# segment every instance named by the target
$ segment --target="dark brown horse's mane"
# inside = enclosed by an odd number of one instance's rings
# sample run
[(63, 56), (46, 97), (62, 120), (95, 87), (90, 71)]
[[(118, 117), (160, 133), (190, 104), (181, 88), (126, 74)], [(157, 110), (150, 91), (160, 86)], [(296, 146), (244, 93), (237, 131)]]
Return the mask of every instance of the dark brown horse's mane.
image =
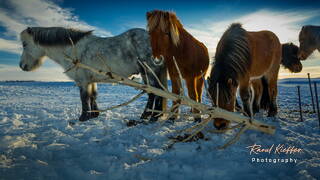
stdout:
[(169, 33), (174, 44), (177, 45), (179, 44), (179, 29), (184, 27), (182, 25), (176, 16), (174, 12), (170, 12), (158, 10), (154, 10), (147, 13), (148, 26), (147, 24), (147, 26), (149, 31), (152, 31), (156, 29), (156, 28), (160, 28), (161, 31), (165, 33)]
[(215, 60), (214, 65), (211, 72), (209, 80), (209, 91), (215, 92), (214, 91), (216, 88), (216, 84), (219, 83), (219, 92), (222, 97), (224, 97), (224, 100), (228, 100), (231, 95), (227, 85), (228, 79), (231, 78), (233, 83), (238, 83), (239, 78), (243, 76), (248, 72), (250, 65), (250, 58), (251, 58), (248, 39), (246, 30), (242, 28), (241, 24), (237, 23), (233, 23), (224, 33), (218, 44), (216, 49)]
[(237, 23), (233, 23), (225, 32), (217, 45), (214, 66), (214, 71), (212, 71), (210, 76), (214, 83), (220, 81), (225, 83), (230, 78), (235, 81), (236, 81), (241, 77), (245, 75), (248, 71), (250, 66), (250, 58), (251, 58), (248, 39), (246, 30), (242, 28), (241, 24)]
[(61, 27), (30, 27), (28, 28), (27, 29), (27, 33), (30, 34), (33, 38), (34, 42), (39, 44), (42, 45), (50, 46), (63, 45), (72, 45), (72, 43), (76, 44), (79, 40), (88, 35), (92, 33), (92, 31), (84, 31), (73, 29), (69, 29)]

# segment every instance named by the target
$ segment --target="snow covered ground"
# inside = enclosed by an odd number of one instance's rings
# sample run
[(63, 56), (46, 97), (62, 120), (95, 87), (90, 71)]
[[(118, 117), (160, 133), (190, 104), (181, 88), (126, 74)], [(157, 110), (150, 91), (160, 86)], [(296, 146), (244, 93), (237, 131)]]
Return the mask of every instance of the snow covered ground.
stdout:
[[(173, 135), (173, 131), (192, 124), (194, 122), (181, 119), (174, 124), (166, 123), (161, 126), (157, 123), (146, 125), (141, 124), (134, 127), (126, 127), (126, 120), (138, 120), (146, 102), (146, 95), (128, 106), (107, 112), (98, 118), (86, 122), (69, 125), (70, 121), (75, 122), (80, 114), (81, 105), (77, 87), (72, 82), (0, 82), (0, 179), (162, 179), (297, 179), (320, 179), (320, 129), (316, 114), (311, 113), (312, 109), (308, 85), (306, 79), (283, 80), (279, 82), (279, 94), (278, 99), (279, 113), (277, 118), (267, 118), (261, 113), (256, 116), (257, 119), (276, 126), (277, 130), (273, 136), (253, 131), (247, 131), (237, 143), (224, 150), (217, 150), (217, 147), (223, 145), (236, 131), (232, 131), (225, 134), (215, 134), (205, 133), (207, 140), (201, 140), (194, 142), (176, 144), (170, 149), (165, 148), (169, 142), (168, 136)], [(127, 100), (139, 92), (132, 88), (123, 86), (114, 86), (110, 84), (101, 84), (99, 88), (98, 102), (101, 109)], [(302, 149), (302, 153), (287, 154), (263, 153), (250, 155), (250, 151), (247, 147), (256, 144), (266, 148), (282, 144), (287, 147), (292, 146)], [(296, 90), (297, 83), (301, 86), (302, 93), (304, 122), (299, 122), (298, 101)], [(252, 162), (253, 158), (257, 158), (261, 161), (267, 158), (267, 162)], [(182, 110), (188, 113), (188, 108)]]

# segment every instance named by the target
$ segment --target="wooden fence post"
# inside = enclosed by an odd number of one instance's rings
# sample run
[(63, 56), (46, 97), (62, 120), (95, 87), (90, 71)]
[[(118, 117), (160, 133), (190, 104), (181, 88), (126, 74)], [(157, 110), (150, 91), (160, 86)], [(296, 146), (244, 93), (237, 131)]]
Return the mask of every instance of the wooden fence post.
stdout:
[(300, 115), (300, 120), (302, 123), (303, 119), (302, 110), (301, 101), (300, 88), (300, 86), (297, 86), (298, 92), (299, 105)]
[(312, 90), (312, 86), (310, 77), (310, 73), (307, 73), (308, 77), (309, 84), (310, 92), (312, 103), (313, 109), (313, 113), (316, 113), (314, 99)]
[(317, 88), (317, 84), (318, 83), (314, 82), (315, 93), (316, 101), (317, 109), (317, 113), (319, 122), (320, 124), (320, 119), (319, 104), (318, 97)]

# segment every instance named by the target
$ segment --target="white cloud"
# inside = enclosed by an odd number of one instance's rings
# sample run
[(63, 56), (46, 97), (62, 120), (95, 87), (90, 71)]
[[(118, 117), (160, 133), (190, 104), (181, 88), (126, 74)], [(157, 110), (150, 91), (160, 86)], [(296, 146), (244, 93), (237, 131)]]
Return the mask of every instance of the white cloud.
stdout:
[(0, 81), (11, 80), (25, 80), (44, 81), (70, 81), (70, 79), (63, 73), (63, 69), (59, 67), (55, 66), (56, 67), (41, 67), (35, 71), (31, 72), (27, 72), (23, 71), (17, 66), (4, 65), (0, 65)]
[(268, 30), (274, 32), (280, 39), (281, 43), (289, 42), (293, 42), (298, 45), (298, 34), (300, 30), (302, 23), (311, 18), (319, 15), (320, 10), (316, 11), (294, 11), (282, 12), (267, 10), (263, 9), (258, 11), (241, 16), (226, 20), (213, 22), (207, 21), (202, 23), (186, 26), (187, 30), (199, 40), (203, 42), (208, 48), (210, 55), (213, 56), (215, 51), (216, 46), (222, 35), (231, 23), (238, 22), (242, 23), (244, 28), (249, 31), (253, 31)]
[(20, 54), (21, 52), (21, 46), (17, 41), (11, 40), (1, 39), (0, 37), (0, 50), (13, 53)]
[[(314, 17), (319, 16), (320, 10), (314, 11), (296, 11), (282, 12), (267, 10), (263, 9), (240, 17), (235, 17), (231, 19), (220, 21), (213, 22), (206, 19), (205, 22), (188, 26), (185, 27), (191, 34), (206, 45), (208, 49), (210, 57), (214, 57), (216, 47), (221, 37), (225, 30), (229, 27), (231, 23), (237, 22), (242, 23), (244, 28), (249, 31), (255, 31), (268, 30), (274, 32), (278, 37), (281, 43), (292, 42), (299, 46), (298, 35), (302, 25), (304, 24), (304, 22)], [(308, 59), (307, 61), (302, 62), (304, 67), (302, 72), (297, 74), (291, 73), (285, 69), (281, 68), (279, 75), (279, 78), (302, 77), (306, 77), (306, 73), (309, 72), (317, 77), (320, 77), (320, 73), (318, 73), (320, 66), (319, 67), (320, 59), (320, 53), (316, 50)]]
[[(19, 38), (19, 33), (24, 29), (29, 26), (59, 26), (77, 28), (84, 30), (95, 30), (94, 33), (101, 36), (109, 36), (112, 34), (110, 32), (105, 30), (98, 27), (92, 26), (83, 21), (79, 20), (78, 16), (74, 15), (71, 9), (64, 9), (60, 7), (56, 4), (52, 2), (45, 0), (10, 0), (7, 3), (13, 8), (6, 9), (0, 7), (0, 25), (5, 28), (5, 32), (3, 35), (7, 37), (13, 37), (17, 45)], [(19, 48), (15, 49), (11, 49), (14, 47), (14, 42), (11, 40), (4, 39), (3, 36), (0, 40), (0, 50), (10, 52), (17, 53), (21, 52)], [(11, 48), (4, 48), (8, 46)]]

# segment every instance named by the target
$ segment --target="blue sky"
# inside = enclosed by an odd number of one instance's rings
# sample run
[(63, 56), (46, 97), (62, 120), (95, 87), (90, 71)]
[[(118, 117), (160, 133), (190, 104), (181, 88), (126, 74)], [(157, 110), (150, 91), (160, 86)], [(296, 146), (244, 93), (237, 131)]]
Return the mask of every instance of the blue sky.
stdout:
[[(170, 10), (175, 12), (188, 31), (207, 46), (211, 57), (214, 55), (216, 45), (225, 29), (233, 22), (241, 22), (247, 30), (255, 31), (262, 30), (271, 30), (277, 34), (281, 42), (285, 43), (291, 41), (298, 45), (298, 34), (301, 26), (307, 24), (320, 25), (320, 1), (310, 1), (306, 0), (300, 1), (239, 1), (203, 1), (199, 0), (195, 1), (163, 1), (123, 1), (119, 0), (115, 1), (107, 1), (99, 0), (93, 1), (59, 0), (0, 0), (0, 80), (32, 80), (55, 81), (63, 81), (68, 79), (63, 73), (61, 68), (48, 59), (42, 67), (34, 72), (22, 72), (18, 67), (21, 51), (21, 45), (19, 41), (19, 33), (28, 26), (58, 26), (78, 28), (83, 30), (94, 29), (97, 36), (113, 36), (134, 27), (146, 27), (145, 13), (153, 9)], [(280, 78), (293, 77), (305, 77), (306, 72), (310, 72), (314, 76), (320, 77), (320, 53), (316, 52), (305, 62), (303, 62), (304, 68), (303, 73), (293, 74), (289, 73), (281, 69)]]

